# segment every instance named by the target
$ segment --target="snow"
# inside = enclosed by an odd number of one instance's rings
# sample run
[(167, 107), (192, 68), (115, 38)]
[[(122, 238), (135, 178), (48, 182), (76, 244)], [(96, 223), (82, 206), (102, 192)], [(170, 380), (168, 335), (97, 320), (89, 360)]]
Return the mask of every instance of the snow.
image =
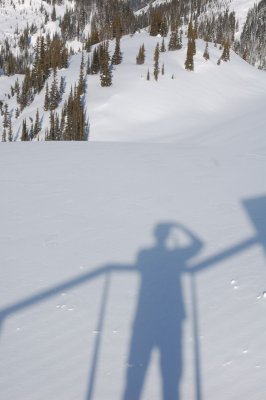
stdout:
[[(256, 70), (231, 51), (231, 61), (218, 66), (217, 62), (223, 51), (209, 43), (210, 60), (206, 62), (203, 56), (205, 42), (197, 40), (197, 53), (194, 59), (195, 72), (185, 71), (184, 64), (186, 56), (186, 38), (183, 39), (183, 48), (179, 51), (160, 53), (160, 69), (164, 63), (165, 75), (160, 75), (157, 83), (153, 77), (153, 57), (156, 44), (161, 42), (162, 38), (150, 37), (148, 33), (144, 32), (132, 36), (123, 37), (121, 41), (123, 56), (123, 63), (113, 68), (113, 85), (109, 88), (101, 88), (99, 75), (87, 75), (87, 92), (85, 100), (86, 114), (90, 128), (89, 141), (150, 142), (171, 143), (176, 142), (189, 147), (195, 143), (204, 146), (211, 144), (220, 147), (239, 148), (240, 152), (245, 150), (248, 141), (250, 152), (258, 155), (265, 154), (266, 142), (264, 133), (266, 122), (264, 107), (266, 100), (266, 76), (264, 71)], [(45, 128), (49, 125), (49, 111), (43, 111), (45, 88), (35, 98), (32, 104), (24, 109), (18, 118), (14, 118), (17, 105), (16, 96), (10, 98), (10, 84), (14, 85), (17, 76), (11, 77), (1, 76), (0, 80), (2, 89), (0, 99), (8, 103), (12, 118), (14, 139), (19, 140), (21, 132), (22, 122), (25, 118), (29, 127), (32, 117), (34, 120), (38, 108), (42, 122), (42, 131), (39, 139), (44, 139)], [(78, 82), (81, 57), (81, 52), (71, 57), (69, 67), (58, 71), (58, 81), (64, 76), (66, 84), (65, 94), (56, 112), (60, 113), (63, 105), (69, 95), (71, 88)], [(145, 65), (136, 65), (135, 61), (137, 52), (141, 44), (145, 44), (146, 56)], [(254, 141), (252, 133), (255, 129), (259, 136), (258, 141)], [(146, 75), (149, 67), (152, 80), (146, 81)], [(69, 45), (78, 50), (79, 42), (73, 42)], [(114, 41), (110, 41), (110, 55), (114, 50)], [(84, 59), (86, 64), (89, 54), (84, 52)], [(49, 88), (53, 79), (52, 74), (48, 80)], [(165, 38), (166, 47), (170, 38)], [(20, 82), (23, 76), (18, 76)], [(241, 139), (245, 136), (245, 142)]]
[[(205, 42), (197, 40), (197, 53), (195, 57), (195, 72), (189, 72), (184, 69), (184, 63), (186, 56), (186, 38), (183, 39), (184, 45), (180, 51), (160, 53), (160, 67), (165, 64), (165, 76), (160, 75), (157, 83), (153, 78), (153, 60), (154, 50), (157, 42), (161, 42), (161, 38), (150, 37), (146, 32), (121, 39), (121, 47), (123, 54), (123, 63), (115, 68), (113, 72), (113, 86), (107, 89), (99, 89), (99, 76), (89, 76), (87, 80), (87, 101), (90, 125), (90, 141), (112, 141), (177, 142), (188, 145), (195, 142), (205, 144), (210, 142), (218, 146), (227, 146), (231, 143), (232, 147), (241, 146), (242, 141), (238, 138), (245, 136), (250, 143), (250, 149), (257, 153), (266, 150), (266, 144), (264, 132), (266, 121), (264, 107), (266, 100), (266, 76), (264, 72), (256, 70), (231, 51), (231, 61), (217, 66), (217, 62), (223, 52), (209, 43), (210, 61), (205, 61), (203, 57)], [(146, 60), (144, 65), (135, 65), (135, 58), (141, 43), (145, 43), (146, 53)], [(256, 130), (260, 136), (259, 142), (254, 141), (251, 133)], [(151, 81), (145, 80), (148, 68), (151, 74)]]
[[(142, 377), (145, 370), (138, 345), (151, 354), (141, 399), (161, 399), (162, 372), (170, 377), (170, 386), (178, 381), (170, 374), (176, 361), (181, 372), (179, 399), (224, 399), (249, 398), (260, 400), (264, 399), (266, 359), (265, 350), (266, 304), (262, 295), (266, 290), (265, 243), (266, 188), (264, 174), (266, 158), (251, 153), (244, 135), (245, 152), (238, 151), (244, 144), (236, 148), (220, 148), (216, 146), (185, 146), (178, 143), (6, 143), (0, 145), (0, 220), (0, 302), (1, 306), (0, 371), (1, 398), (11, 400), (15, 398), (63, 400), (82, 399), (106, 400), (131, 398), (123, 395), (127, 386), (127, 371), (131, 371), (128, 388), (135, 382), (137, 370)], [(129, 358), (132, 336), (139, 335), (139, 340), (135, 346), (135, 358)], [(253, 141), (259, 143), (260, 133), (253, 131)], [(160, 351), (165, 360), (160, 372)], [(172, 349), (168, 355), (166, 343), (171, 343)], [(194, 239), (199, 243), (189, 250)], [(156, 316), (164, 315), (162, 324)], [(181, 359), (174, 349), (182, 354)]]
[(245, 22), (249, 9), (251, 9), (257, 2), (253, 0), (232, 0), (234, 1), (230, 1), (230, 5), (229, 6), (231, 10), (235, 12), (236, 16), (239, 21), (239, 31), (241, 31)]
[[(113, 86), (101, 89), (99, 76), (87, 76), (86, 108), (90, 127), (90, 143), (72, 143), (62, 142), (0, 143), (0, 398), (6, 400), (111, 400), (160, 400), (225, 400), (245, 399), (264, 400), (266, 363), (266, 271), (265, 267), (266, 235), (266, 146), (265, 131), (266, 75), (247, 64), (231, 51), (231, 62), (216, 65), (222, 51), (209, 44), (210, 61), (203, 60), (204, 42), (198, 39), (194, 73), (185, 71), (186, 39), (182, 51), (160, 54), (160, 64), (165, 63), (165, 73), (156, 83), (152, 77), (154, 48), (161, 38), (153, 38), (144, 32), (121, 39), (123, 63), (113, 69)], [(12, 116), (15, 139), (19, 140), (22, 119), (34, 118), (37, 108), (43, 121), (41, 140), (50, 115), (43, 111), (44, 89), (16, 120)], [(72, 87), (78, 81), (81, 53), (71, 57), (69, 68), (59, 71), (57, 76), (66, 78), (66, 91), (58, 112)], [(8, 98), (10, 86), (23, 76), (1, 77), (0, 100), (6, 101), (12, 114), (17, 106), (15, 98)], [(145, 43), (146, 59), (144, 66), (136, 66), (135, 60), (139, 47)], [(247, 3), (234, 1), (241, 11)], [(79, 42), (74, 40), (70, 45), (78, 51)], [(145, 81), (148, 66), (152, 81)], [(142, 388), (137, 379), (143, 380), (142, 394), (135, 393)], [(57, 24), (49, 23), (49, 29), (56, 29)], [(110, 50), (114, 51), (114, 42), (110, 42)]]

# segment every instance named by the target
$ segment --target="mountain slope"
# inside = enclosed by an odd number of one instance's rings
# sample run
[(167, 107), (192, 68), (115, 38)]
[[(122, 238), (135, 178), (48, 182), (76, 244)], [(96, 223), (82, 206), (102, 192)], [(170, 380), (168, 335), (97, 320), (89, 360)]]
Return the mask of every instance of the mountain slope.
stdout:
[[(184, 63), (186, 56), (186, 39), (183, 39), (183, 48), (179, 51), (160, 53), (160, 69), (164, 63), (165, 74), (156, 82), (153, 77), (154, 50), (157, 43), (161, 44), (162, 38), (151, 37), (144, 32), (130, 37), (123, 37), (121, 41), (121, 49), (123, 53), (123, 63), (113, 68), (113, 85), (109, 88), (101, 88), (98, 75), (86, 75), (87, 91), (85, 99), (86, 112), (90, 127), (89, 138), (93, 141), (149, 141), (190, 143), (192, 138), (198, 142), (207, 143), (209, 139), (213, 144), (217, 140), (217, 146), (245, 135), (254, 151), (265, 151), (264, 131), (265, 121), (264, 105), (266, 101), (266, 77), (264, 72), (256, 70), (231, 51), (231, 61), (218, 66), (217, 62), (223, 51), (209, 43), (210, 60), (206, 61), (203, 57), (205, 42), (197, 40), (197, 53), (194, 60), (195, 72), (189, 72), (184, 69)], [(30, 122), (38, 107), (42, 121), (42, 130), (39, 138), (44, 140), (44, 130), (49, 125), (50, 111), (43, 112), (45, 87), (14, 122), (13, 128), (15, 140), (20, 138), (22, 122), (25, 118)], [(57, 111), (59, 113), (73, 86), (78, 83), (81, 54), (72, 56), (68, 68), (58, 71), (58, 81), (63, 76), (66, 82), (65, 93)], [(135, 60), (139, 47), (144, 42), (146, 50), (146, 60), (144, 65), (136, 65)], [(6, 96), (1, 99), (6, 101), (13, 116), (17, 106), (15, 96), (9, 100)], [(261, 136), (258, 142), (254, 141), (251, 133), (255, 130)], [(3, 87), (9, 82), (11, 78), (1, 77)], [(114, 41), (110, 41), (110, 55), (114, 50)], [(147, 82), (146, 78), (148, 67), (151, 75), (151, 80)], [(53, 79), (52, 75), (48, 80), (50, 88)], [(89, 56), (85, 53), (85, 62)], [(167, 46), (169, 38), (165, 40)], [(12, 78), (14, 83), (16, 76)]]

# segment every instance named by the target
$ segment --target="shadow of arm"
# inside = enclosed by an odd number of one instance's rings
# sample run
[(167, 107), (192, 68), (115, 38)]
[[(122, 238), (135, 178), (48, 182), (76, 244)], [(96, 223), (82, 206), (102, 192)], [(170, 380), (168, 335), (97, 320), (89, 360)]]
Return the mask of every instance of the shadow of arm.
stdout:
[(28, 307), (35, 305), (52, 297), (57, 295), (59, 293), (73, 288), (74, 287), (82, 285), (110, 272), (132, 272), (135, 270), (134, 267), (123, 265), (119, 265), (108, 265), (91, 271), (86, 274), (81, 275), (75, 278), (68, 280), (49, 289), (41, 291), (31, 296), (25, 298), (19, 301), (8, 306), (0, 311), (1, 318), (5, 318), (11, 314), (18, 312)]
[(184, 232), (189, 239), (190, 241), (189, 245), (182, 249), (181, 252), (184, 259), (188, 259), (193, 257), (194, 256), (199, 253), (203, 246), (203, 242), (187, 228), (184, 226), (180, 224), (178, 224), (177, 227)]
[(237, 254), (258, 243), (259, 242), (259, 238), (258, 237), (254, 237), (246, 240), (232, 247), (217, 254), (206, 259), (206, 260), (199, 263), (193, 267), (187, 270), (187, 272), (191, 272), (193, 273), (200, 272), (206, 269), (211, 267), (216, 264), (223, 261), (228, 258)]

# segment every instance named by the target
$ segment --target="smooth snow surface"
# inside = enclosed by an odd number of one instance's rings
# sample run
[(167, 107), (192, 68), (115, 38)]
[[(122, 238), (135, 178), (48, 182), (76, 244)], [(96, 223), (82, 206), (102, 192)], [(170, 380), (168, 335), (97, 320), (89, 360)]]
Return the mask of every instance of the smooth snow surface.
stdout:
[[(179, 51), (160, 53), (160, 67), (165, 66), (165, 76), (159, 75), (158, 83), (153, 79), (154, 50), (158, 41), (161, 45), (162, 38), (150, 37), (148, 33), (143, 33), (121, 39), (121, 47), (123, 54), (123, 63), (115, 67), (113, 73), (113, 85), (109, 88), (100, 88), (99, 76), (89, 76), (87, 80), (87, 96), (86, 101), (90, 125), (90, 141), (162, 142), (177, 142), (188, 145), (195, 142), (200, 143), (214, 143), (219, 146), (242, 146), (244, 136), (250, 143), (251, 147), (255, 146), (266, 149), (265, 129), (266, 123), (265, 105), (266, 101), (266, 75), (264, 71), (259, 71), (245, 62), (233, 52), (231, 52), (231, 61), (218, 66), (217, 62), (223, 51), (209, 43), (210, 60), (206, 62), (203, 56), (205, 44), (202, 40), (197, 40), (197, 53), (194, 59), (194, 72), (185, 71), (184, 65), (187, 49), (185, 37), (183, 48)], [(135, 59), (141, 43), (145, 43), (146, 53), (145, 65), (136, 65)], [(258, 142), (253, 140), (253, 131), (262, 136)], [(151, 80), (145, 80), (149, 67)], [(113, 41), (110, 46), (111, 54), (113, 49)], [(165, 40), (167, 46), (169, 38)]]
[[(0, 150), (0, 280), (1, 324), (0, 349), (0, 398), (4, 400), (112, 400), (161, 400), (233, 400), (240, 399), (264, 400), (266, 388), (266, 307), (265, 224), (266, 210), (265, 153), (254, 154), (245, 135), (236, 148), (173, 144), (67, 143), (1, 143)], [(261, 133), (253, 131), (253, 139), (258, 148)]]

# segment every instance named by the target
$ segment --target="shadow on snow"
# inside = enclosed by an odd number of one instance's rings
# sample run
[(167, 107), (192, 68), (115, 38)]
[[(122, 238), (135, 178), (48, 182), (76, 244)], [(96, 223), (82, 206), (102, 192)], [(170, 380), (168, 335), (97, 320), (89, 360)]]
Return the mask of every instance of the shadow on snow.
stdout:
[[(155, 348), (159, 351), (162, 388), (161, 399), (166, 400), (179, 400), (179, 386), (182, 374), (182, 327), (186, 314), (181, 285), (181, 277), (184, 273), (190, 275), (191, 290), (194, 345), (195, 393), (196, 400), (201, 400), (200, 351), (198, 339), (198, 325), (197, 298), (195, 279), (197, 273), (211, 267), (252, 246), (259, 243), (266, 249), (266, 195), (244, 201), (243, 205), (256, 230), (256, 235), (194, 265), (189, 264), (190, 259), (199, 254), (204, 244), (196, 235), (183, 225), (174, 223), (159, 223), (154, 230), (155, 242), (153, 246), (139, 251), (134, 265), (108, 265), (72, 279), (24, 299), (0, 311), (2, 325), (5, 319), (26, 308), (35, 305), (71, 288), (88, 282), (100, 276), (105, 275), (105, 281), (98, 320), (97, 331), (102, 332), (110, 285), (110, 278), (112, 273), (131, 273), (138, 274), (140, 278), (140, 286), (135, 314), (132, 325), (132, 332), (127, 365), (125, 386), (122, 400), (140, 400), (152, 352)], [(86, 400), (93, 400), (95, 379), (96, 378), (98, 358), (101, 342), (101, 333), (96, 338), (91, 363)], [(174, 228), (184, 233), (188, 239), (186, 247), (182, 247), (178, 244), (169, 249), (167, 242)]]

